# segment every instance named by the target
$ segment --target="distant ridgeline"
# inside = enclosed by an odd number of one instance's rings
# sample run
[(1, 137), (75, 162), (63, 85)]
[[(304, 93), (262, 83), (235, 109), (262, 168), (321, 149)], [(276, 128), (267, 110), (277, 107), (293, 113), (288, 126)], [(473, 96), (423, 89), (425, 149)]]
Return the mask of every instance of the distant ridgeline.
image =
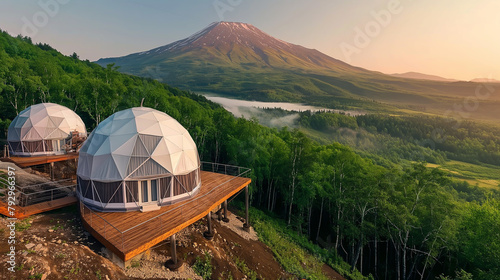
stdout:
[(499, 122), (500, 116), (497, 111), (500, 106), (500, 84), (484, 86), (480, 83), (457, 81), (437, 81), (393, 76), (353, 66), (315, 50), (281, 40), (273, 37), (252, 25), (238, 22), (214, 22), (204, 29), (184, 39), (149, 50), (120, 57), (101, 59), (95, 62), (104, 67), (111, 63), (120, 66), (119, 71), (144, 77), (152, 78), (182, 88), (198, 91), (206, 91), (249, 100), (303, 102), (313, 105), (337, 109), (362, 109), (371, 112), (394, 112), (398, 113), (419, 112), (463, 118), (493, 121)]
[[(372, 160), (381, 156), (366, 153), (361, 156), (348, 147), (334, 142), (323, 146), (297, 130), (267, 128), (254, 121), (236, 118), (224, 109), (200, 96), (176, 89), (157, 81), (119, 73), (114, 65), (103, 67), (88, 61), (79, 61), (77, 54), (67, 57), (45, 44), (32, 45), (30, 38), (14, 38), (3, 32), (0, 36), (0, 116), (4, 130), (18, 112), (35, 103), (50, 102), (61, 104), (75, 111), (91, 129), (115, 111), (138, 106), (144, 98), (144, 105), (165, 112), (180, 122), (190, 133), (198, 148), (201, 160), (228, 163), (252, 168), (252, 205), (273, 214), (275, 220), (286, 224), (298, 235), (297, 242), (345, 275), (355, 275), (356, 269), (382, 277), (387, 274), (392, 279), (421, 279), (420, 274), (433, 279), (441, 273), (454, 276), (459, 268), (474, 274), (474, 279), (495, 279), (500, 273), (500, 245), (497, 234), (500, 230), (500, 207), (498, 191), (482, 190), (451, 179), (441, 170), (427, 168), (421, 163), (378, 165)], [(422, 123), (413, 127), (414, 120), (374, 118), (357, 119), (356, 126), (397, 136), (416, 132), (415, 139), (428, 135)], [(476, 138), (488, 139), (491, 135), (467, 135), (467, 139), (458, 139), (463, 134), (449, 135), (473, 147), (477, 143)], [(306, 239), (329, 240), (331, 249), (325, 251)], [(289, 269), (299, 277), (307, 277), (311, 274), (298, 264), (299, 270)], [(498, 151), (498, 139), (492, 139), (492, 143), (480, 142), (484, 147)], [(322, 120), (314, 120), (310, 117), (307, 123), (323, 130)], [(287, 268), (290, 261), (282, 258), (281, 263)], [(326, 127), (336, 125), (325, 119)], [(327, 86), (317, 78), (316, 85)]]

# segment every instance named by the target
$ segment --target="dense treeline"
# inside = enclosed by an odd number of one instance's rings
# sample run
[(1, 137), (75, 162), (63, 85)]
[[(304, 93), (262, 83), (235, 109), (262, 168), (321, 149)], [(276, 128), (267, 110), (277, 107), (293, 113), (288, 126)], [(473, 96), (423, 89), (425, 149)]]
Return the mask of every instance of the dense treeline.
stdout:
[(485, 163), (500, 166), (500, 128), (493, 126), (464, 120), (458, 121), (454, 119), (421, 115), (415, 116), (393, 116), (377, 114), (360, 115), (355, 117), (329, 112), (321, 112), (313, 114), (309, 112), (302, 112), (299, 123), (303, 126), (329, 133), (340, 141), (349, 141), (349, 130), (356, 131), (356, 135), (351, 142), (346, 143), (363, 149), (375, 145), (381, 154), (394, 160), (398, 157), (411, 160), (422, 160), (427, 162), (440, 163), (447, 158), (472, 163)]
[[(67, 106), (80, 114), (90, 129), (115, 111), (143, 104), (168, 113), (188, 129), (197, 144), (202, 160), (252, 167), (252, 204), (282, 218), (291, 229), (330, 249), (331, 260), (335, 260), (337, 253), (354, 268), (366, 275), (370, 273), (379, 279), (431, 279), (442, 273), (453, 276), (460, 269), (473, 273), (474, 279), (494, 279), (500, 272), (500, 243), (497, 234), (500, 230), (500, 202), (494, 193), (472, 191), (469, 186), (452, 182), (440, 169), (428, 169), (421, 162), (410, 165), (380, 165), (340, 143), (321, 144), (297, 130), (266, 128), (256, 122), (234, 117), (225, 110), (202, 97), (172, 88), (156, 81), (120, 74), (113, 65), (103, 68), (87, 61), (80, 61), (75, 53), (72, 57), (63, 56), (47, 45), (33, 45), (29, 38), (13, 38), (2, 32), (0, 36), (0, 118), (5, 126), (20, 111), (28, 106), (41, 102), (54, 102)], [(367, 116), (363, 118), (338, 120), (337, 126), (356, 128), (361, 124), (369, 130), (372, 126), (385, 133), (399, 133), (390, 126), (384, 128), (380, 117), (374, 120)], [(318, 128), (322, 128), (321, 120), (315, 121), (312, 115), (307, 123)], [(422, 128), (415, 138), (426, 135), (427, 131)], [(419, 129), (409, 128), (402, 135)], [(335, 126), (327, 121), (326, 128)], [(464, 199), (475, 200), (469, 203)]]
[(427, 147), (445, 152), (448, 158), (474, 163), (486, 163), (500, 166), (500, 128), (469, 121), (459, 121), (452, 119), (439, 117), (419, 116), (413, 116), (397, 117), (374, 115), (365, 115), (357, 117), (358, 126), (366, 128), (375, 127), (377, 132), (386, 133), (394, 137), (406, 139)]

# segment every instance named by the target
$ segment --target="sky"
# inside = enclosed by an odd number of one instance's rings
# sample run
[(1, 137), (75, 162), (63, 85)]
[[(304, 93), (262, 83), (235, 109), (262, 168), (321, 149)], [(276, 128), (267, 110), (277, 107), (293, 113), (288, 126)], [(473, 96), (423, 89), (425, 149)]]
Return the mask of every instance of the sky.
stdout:
[(387, 73), (402, 73), (411, 71), (464, 80), (476, 78), (491, 78), (500, 79), (500, 0), (309, 0), (118, 0), (1, 0), (0, 5), (0, 28), (12, 35), (20, 34), (31, 37), (33, 41), (47, 43), (64, 54), (69, 55), (75, 52), (83, 59), (94, 61), (100, 58), (121, 56), (158, 47), (189, 36), (216, 21), (235, 21), (248, 23), (279, 39), (312, 48), (356, 66)]

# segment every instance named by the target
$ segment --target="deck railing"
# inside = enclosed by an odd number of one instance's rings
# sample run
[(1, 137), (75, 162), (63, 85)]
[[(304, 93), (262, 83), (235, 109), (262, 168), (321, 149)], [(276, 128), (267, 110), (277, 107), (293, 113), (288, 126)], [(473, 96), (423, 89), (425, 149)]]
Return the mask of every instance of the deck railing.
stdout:
[[(76, 184), (68, 185), (72, 180), (63, 180), (61, 181), (50, 181), (45, 183), (23, 186), (15, 185), (15, 196), (16, 200), (15, 205), (20, 207), (15, 208), (17, 212), (25, 214), (26, 212), (24, 207), (44, 202), (49, 202), (58, 199), (74, 195), (76, 187)], [(0, 200), (7, 203), (8, 188), (10, 187), (9, 181), (4, 178), (0, 177)]]
[[(7, 207), (9, 203), (8, 199), (8, 195), (9, 187), (11, 187), (10, 183), (9, 182), (6, 178), (0, 177), (0, 201), (6, 205), (5, 207)], [(20, 213), (24, 216), (25, 212), (24, 208), (14, 207), (20, 204), (19, 201), (19, 193), (17, 190), (20, 187), (17, 185), (15, 185), (16, 190), (15, 194), (15, 206), (13, 206), (15, 212)]]
[[(44, 202), (53, 201), (53, 200), (75, 195), (76, 186), (74, 183), (73, 185), (61, 186), (56, 187), (52, 187), (49, 189), (26, 193), (23, 191), (19, 190), (19, 199), (20, 205), (24, 207)], [(39, 187), (43, 187), (43, 184)], [(26, 187), (20, 189), (26, 189)]]
[[(190, 213), (193, 209), (200, 208), (200, 213), (205, 207), (196, 202), (217, 190), (224, 185), (238, 177), (242, 177), (250, 174), (251, 169), (242, 167), (223, 164), (205, 162), (201, 162), (200, 170), (207, 171), (220, 174), (231, 175), (232, 177), (213, 188), (208, 192), (202, 195), (198, 195), (191, 199), (180, 202), (173, 208), (156, 216), (124, 230), (120, 230), (107, 221), (106, 219), (93, 210), (83, 206), (83, 202), (80, 202), (81, 212), (83, 216), (93, 229), (99, 228), (98, 233), (108, 240), (108, 236), (113, 237), (117, 237), (121, 244), (112, 244), (123, 251), (131, 238), (140, 234), (141, 236), (148, 235), (152, 238), (166, 233), (166, 223), (173, 218), (170, 215), (173, 211), (183, 211), (183, 209), (189, 209)], [(180, 225), (189, 219), (182, 213), (176, 217), (176, 223)], [(144, 231), (143, 228), (154, 228), (156, 230)], [(152, 227), (147, 226), (152, 225)]]
[(104, 238), (108, 239), (108, 235), (109, 236), (115, 235), (120, 237), (121, 242), (120, 247), (124, 248), (123, 232), (121, 231), (110, 223), (96, 212), (85, 206), (80, 199), (79, 205), (80, 203), (80, 211), (81, 215), (93, 229), (97, 229), (98, 233), (104, 232)]

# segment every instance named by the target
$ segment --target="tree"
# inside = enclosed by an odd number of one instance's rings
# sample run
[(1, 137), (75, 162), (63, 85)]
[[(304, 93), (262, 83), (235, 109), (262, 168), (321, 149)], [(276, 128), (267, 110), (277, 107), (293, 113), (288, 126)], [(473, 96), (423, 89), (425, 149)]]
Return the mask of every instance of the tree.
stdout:
[(496, 279), (500, 273), (500, 200), (491, 199), (483, 204), (472, 203), (465, 209), (463, 219), (459, 226), (459, 231), (458, 235), (459, 241), (459, 245), (461, 250), (460, 259), (462, 266), (473, 273), (476, 279)]
[[(429, 264), (434, 265), (444, 247), (443, 243), (447, 243), (449, 236), (443, 235), (443, 229), (454, 225), (448, 221), (454, 216), (455, 206), (451, 200), (451, 196), (441, 187), (447, 184), (447, 179), (445, 173), (438, 169), (428, 169), (421, 162), (404, 170), (401, 180), (395, 184), (393, 189), (389, 195), (389, 199), (385, 205), (384, 213), (388, 228), (388, 233), (394, 247), (398, 279), (410, 279), (413, 275), (417, 274), (423, 279)], [(419, 267), (418, 260), (422, 257), (424, 258), (423, 267)]]

